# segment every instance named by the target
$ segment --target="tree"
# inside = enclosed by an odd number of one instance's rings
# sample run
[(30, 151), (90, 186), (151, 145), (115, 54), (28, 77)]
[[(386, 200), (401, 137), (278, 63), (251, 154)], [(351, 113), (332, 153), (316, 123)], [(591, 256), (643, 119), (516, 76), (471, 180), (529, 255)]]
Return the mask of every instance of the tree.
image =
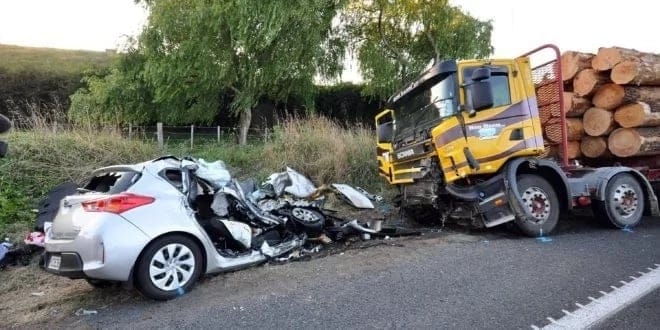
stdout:
[(148, 22), (140, 37), (139, 51), (145, 57), (144, 70), (144, 79), (153, 90), (153, 100), (158, 106), (159, 116), (171, 123), (197, 122), (207, 122), (212, 120), (223, 100), (222, 95), (228, 92), (231, 96), (231, 109), (240, 116), (240, 129), (239, 144), (246, 144), (252, 109), (263, 96), (275, 101), (282, 101), (293, 95), (302, 99), (308, 107), (313, 107), (314, 75), (333, 76), (340, 72), (344, 46), (343, 41), (333, 34), (332, 20), (343, 1), (335, 0), (256, 1), (242, 0), (211, 1), (207, 0), (155, 0), (144, 2), (149, 10)]
[(366, 82), (365, 93), (376, 96), (387, 97), (416, 76), (432, 61), (445, 59), (483, 58), (490, 55), (493, 49), (490, 43), (492, 25), (490, 21), (481, 21), (464, 12), (460, 8), (450, 5), (447, 0), (375, 0), (369, 1), (351, 0), (344, 10), (342, 17), (345, 35), (351, 44), (351, 49), (357, 58), (363, 77)]

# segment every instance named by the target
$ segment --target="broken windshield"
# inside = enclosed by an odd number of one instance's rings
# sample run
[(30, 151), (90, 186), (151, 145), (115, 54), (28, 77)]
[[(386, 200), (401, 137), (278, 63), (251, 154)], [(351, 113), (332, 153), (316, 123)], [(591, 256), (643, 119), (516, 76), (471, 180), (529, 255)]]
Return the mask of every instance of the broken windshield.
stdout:
[(436, 121), (442, 118), (450, 116), (456, 113), (456, 74), (451, 74), (440, 76), (432, 81), (430, 85), (422, 86), (411, 93), (411, 95), (403, 98), (394, 104), (394, 109), (396, 121), (396, 135), (401, 136), (408, 133), (416, 127), (422, 126), (427, 123)]

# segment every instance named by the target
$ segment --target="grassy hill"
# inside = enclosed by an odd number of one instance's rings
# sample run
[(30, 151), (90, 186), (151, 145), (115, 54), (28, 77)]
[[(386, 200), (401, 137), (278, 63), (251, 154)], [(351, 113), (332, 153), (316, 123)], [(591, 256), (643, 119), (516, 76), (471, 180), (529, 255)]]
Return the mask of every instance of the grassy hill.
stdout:
[(109, 66), (113, 59), (117, 58), (118, 55), (113, 52), (106, 52), (79, 50), (71, 50), (48, 48), (29, 47), (0, 44), (0, 71), (15, 72), (27, 71), (48, 73), (62, 75), (81, 74), (86, 70), (92, 68), (101, 68)]

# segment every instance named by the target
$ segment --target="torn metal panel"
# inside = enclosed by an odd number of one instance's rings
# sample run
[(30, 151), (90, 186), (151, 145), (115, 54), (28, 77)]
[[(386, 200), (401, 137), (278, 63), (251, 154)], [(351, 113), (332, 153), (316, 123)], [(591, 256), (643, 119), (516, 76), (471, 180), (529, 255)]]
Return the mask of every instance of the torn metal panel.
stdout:
[(369, 209), (373, 209), (374, 207), (373, 203), (365, 195), (358, 191), (354, 188), (348, 185), (344, 184), (331, 184), (335, 189), (340, 192), (343, 197), (352, 205), (358, 208)]
[(206, 162), (203, 158), (196, 161), (198, 167), (195, 172), (196, 176), (210, 183), (215, 188), (219, 188), (229, 184), (231, 180), (231, 176), (225, 165), (222, 161), (218, 160), (214, 162)]
[(266, 181), (262, 183), (261, 189), (267, 196), (272, 197), (280, 197), (284, 192), (286, 187), (291, 186), (292, 182), (287, 172), (280, 172), (271, 174)]
[(296, 171), (288, 167), (287, 167), (286, 171), (292, 184), (284, 189), (288, 193), (296, 197), (301, 198), (305, 198), (311, 195), (316, 189), (314, 185), (308, 178)]
[(229, 212), (228, 208), (229, 206), (226, 195), (222, 192), (219, 192), (214, 195), (213, 203), (212, 201), (211, 208), (216, 215), (223, 217), (227, 216)]

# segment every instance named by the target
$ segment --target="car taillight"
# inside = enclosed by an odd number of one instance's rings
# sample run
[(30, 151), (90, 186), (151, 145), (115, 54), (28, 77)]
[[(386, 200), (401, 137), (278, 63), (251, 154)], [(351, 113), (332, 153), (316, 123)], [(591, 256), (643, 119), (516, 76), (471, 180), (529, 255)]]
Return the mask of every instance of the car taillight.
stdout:
[(110, 196), (106, 198), (82, 202), (83, 209), (88, 212), (106, 212), (119, 214), (135, 208), (153, 203), (156, 200), (152, 197), (139, 195), (128, 193), (121, 194)]

